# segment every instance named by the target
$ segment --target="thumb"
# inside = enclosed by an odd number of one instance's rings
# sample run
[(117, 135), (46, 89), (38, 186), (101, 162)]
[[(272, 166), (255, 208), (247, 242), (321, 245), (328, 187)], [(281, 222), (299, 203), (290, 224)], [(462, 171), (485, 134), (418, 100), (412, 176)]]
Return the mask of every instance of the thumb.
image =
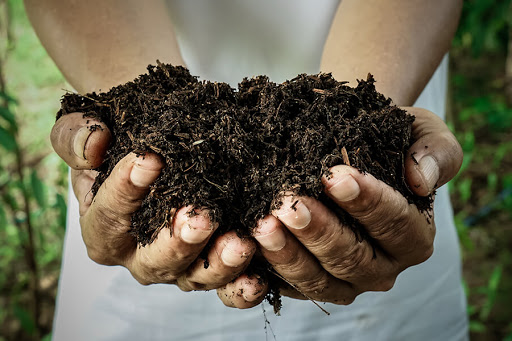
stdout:
[(461, 167), (463, 156), (462, 148), (454, 136), (443, 121), (433, 113), (424, 109), (416, 108), (403, 108), (416, 117), (412, 127), (412, 132), (415, 142), (410, 148), (406, 157), (405, 164), (405, 176), (408, 184), (411, 190), (418, 195), (425, 196), (431, 194), (436, 189), (445, 184), (455, 176)]
[(57, 153), (71, 168), (78, 169), (91, 169), (100, 166), (110, 143), (111, 137), (111, 133), (104, 123), (92, 118), (83, 117), (83, 113), (79, 112), (65, 115), (59, 118), (52, 129), (51, 136), (51, 142), (54, 149)]
[(82, 235), (90, 258), (99, 263), (108, 265), (123, 264), (133, 245), (130, 241), (132, 237), (127, 233), (131, 227), (131, 216), (140, 206), (149, 189), (150, 184), (159, 176), (163, 163), (157, 155), (148, 153), (142, 157), (131, 152), (118, 163), (100, 187), (89, 208), (81, 219)]

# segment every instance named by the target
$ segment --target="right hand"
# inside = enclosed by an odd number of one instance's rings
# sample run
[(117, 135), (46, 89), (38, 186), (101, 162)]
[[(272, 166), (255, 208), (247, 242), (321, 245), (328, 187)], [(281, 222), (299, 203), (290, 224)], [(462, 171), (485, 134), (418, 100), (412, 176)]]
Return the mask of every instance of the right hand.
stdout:
[[(129, 234), (132, 214), (140, 207), (142, 200), (148, 192), (150, 184), (159, 176), (163, 163), (157, 155), (148, 153), (139, 157), (132, 153), (123, 158), (116, 166), (93, 198), (91, 188), (95, 180), (96, 172), (92, 170), (100, 165), (109, 146), (112, 134), (103, 123), (91, 118), (84, 118), (82, 113), (72, 113), (61, 117), (53, 127), (51, 135), (52, 145), (59, 156), (72, 168), (71, 173), (72, 186), (79, 202), (81, 232), (90, 258), (97, 263), (105, 265), (120, 265), (126, 267), (137, 281), (145, 285), (156, 283), (176, 284), (183, 291), (215, 289), (225, 285), (235, 279), (245, 281), (249, 280), (248, 287), (253, 289), (257, 279), (238, 275), (247, 267), (256, 249), (255, 242), (251, 239), (240, 239), (233, 230), (217, 237), (208, 253), (209, 268), (205, 269), (203, 260), (199, 255), (219, 225), (209, 220), (207, 211), (196, 209), (197, 215), (189, 216), (191, 207), (183, 207), (177, 210), (173, 220), (173, 233), (172, 237), (169, 229), (163, 228), (152, 243), (140, 248), (133, 236)], [(251, 299), (262, 301), (264, 297), (260, 295), (247, 295)], [(91, 131), (89, 127), (97, 124), (102, 128)]]

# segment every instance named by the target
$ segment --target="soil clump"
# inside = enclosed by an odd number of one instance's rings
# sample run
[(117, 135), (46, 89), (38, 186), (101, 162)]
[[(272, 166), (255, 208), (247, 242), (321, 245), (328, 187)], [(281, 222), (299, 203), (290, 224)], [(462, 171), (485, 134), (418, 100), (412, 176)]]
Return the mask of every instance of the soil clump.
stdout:
[(242, 80), (237, 89), (232, 89), (228, 84), (200, 81), (184, 68), (158, 63), (132, 82), (117, 86), (105, 93), (65, 94), (57, 117), (74, 112), (83, 112), (85, 116), (97, 118), (105, 123), (112, 132), (113, 139), (93, 187), (94, 194), (117, 163), (130, 152), (142, 153), (151, 152), (159, 154), (165, 162), (165, 167), (132, 219), (132, 233), (141, 245), (149, 244), (163, 227), (171, 227), (174, 209), (187, 205), (209, 209), (211, 217), (221, 227), (214, 233), (218, 234), (235, 229), (241, 236), (248, 236), (258, 220), (280, 205), (280, 196), (285, 191), (316, 198), (337, 212), (341, 221), (355, 231), (360, 238), (368, 238), (359, 223), (331, 202), (323, 192), (321, 177), (329, 174), (328, 169), (334, 165), (347, 164), (372, 175), (393, 187), (424, 212), (431, 207), (432, 198), (415, 196), (409, 189), (404, 179), (404, 163), (411, 140), (411, 127), (414, 117), (392, 104), (391, 100), (376, 91), (371, 74), (354, 88), (335, 80), (330, 74), (302, 75), (281, 84), (272, 83), (265, 75)]

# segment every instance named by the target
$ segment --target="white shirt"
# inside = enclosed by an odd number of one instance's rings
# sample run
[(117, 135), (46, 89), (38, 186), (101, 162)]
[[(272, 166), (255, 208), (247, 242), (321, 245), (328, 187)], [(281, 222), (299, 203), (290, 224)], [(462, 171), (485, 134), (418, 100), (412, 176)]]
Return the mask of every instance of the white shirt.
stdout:
[[(81, 237), (78, 219), (78, 203), (71, 191), (69, 196), (68, 221), (53, 337), (57, 341), (136, 340), (274, 340), (309, 340), (467, 340), (467, 325), (465, 299), (461, 284), (461, 268), (458, 245), (447, 188), (439, 189), (435, 203), (435, 218), (437, 229), (433, 256), (426, 262), (408, 269), (400, 274), (393, 289), (388, 292), (370, 292), (362, 294), (350, 306), (322, 305), (332, 314), (328, 316), (310, 302), (284, 298), (280, 317), (274, 315), (270, 306), (265, 303), (249, 310), (239, 310), (225, 307), (217, 297), (215, 291), (185, 293), (173, 285), (154, 285), (146, 287), (139, 285), (125, 268), (100, 266), (89, 259)], [(338, 4), (336, 0), (311, 1), (307, 0), (260, 0), (256, 1), (228, 0), (205, 1), (201, 0), (169, 0), (168, 4), (183, 57), (192, 74), (197, 75), (204, 79), (228, 82), (233, 86), (244, 77), (265, 74), (275, 81), (280, 82), (302, 73), (318, 73), (324, 43)], [(444, 117), (447, 70), (446, 57), (418, 100), (415, 106), (424, 107)]]

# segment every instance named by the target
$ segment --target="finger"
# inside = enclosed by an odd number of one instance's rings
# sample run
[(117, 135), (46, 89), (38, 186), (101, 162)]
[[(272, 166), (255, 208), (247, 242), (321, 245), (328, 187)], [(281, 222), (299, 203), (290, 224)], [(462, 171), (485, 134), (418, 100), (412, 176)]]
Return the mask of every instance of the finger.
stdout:
[(316, 259), (324, 269), (336, 278), (349, 282), (361, 291), (385, 291), (391, 288), (399, 271), (399, 266), (394, 259), (390, 258), (377, 247), (371, 244), (368, 239), (361, 240), (353, 230), (343, 225), (335, 214), (320, 202), (314, 199), (306, 197), (300, 197), (289, 194), (282, 198), (282, 204), (279, 209), (272, 212)]
[(274, 216), (268, 216), (259, 221), (253, 235), (260, 245), (262, 254), (273, 267), (278, 274), (278, 277), (282, 279), (307, 298), (315, 300), (324, 301), (328, 300), (333, 303), (340, 304), (348, 304), (353, 301), (357, 293), (350, 283), (344, 281), (334, 277), (325, 270), (314, 256), (289, 232), (284, 227)]
[(463, 154), (461, 146), (443, 121), (434, 114), (426, 110), (418, 108), (405, 108), (408, 112), (416, 117), (412, 127), (413, 137), (416, 142), (410, 147), (405, 162), (405, 171), (406, 179), (411, 190), (418, 195), (425, 196), (432, 193), (436, 189), (443, 185), (455, 176), (459, 170), (462, 164)]
[(71, 168), (78, 169), (91, 169), (100, 166), (111, 139), (111, 133), (104, 123), (92, 118), (83, 117), (83, 113), (74, 113), (63, 115), (55, 124), (52, 129), (51, 136), (51, 142), (54, 149), (57, 153)]
[(322, 178), (327, 195), (332, 199), (351, 216), (361, 223), (365, 227), (367, 232), (389, 256), (393, 257), (404, 266), (408, 266), (420, 263), (429, 258), (433, 251), (433, 242), (435, 234), (435, 227), (431, 211), (423, 213), (418, 211), (416, 206), (409, 204), (405, 198), (397, 191), (369, 174), (364, 174), (349, 166), (340, 165), (331, 168), (331, 176)]
[(229, 283), (221, 288), (217, 289), (217, 295), (226, 306), (242, 309), (254, 307), (262, 302), (268, 290), (268, 284), (258, 276), (250, 276), (243, 274), (234, 281)]
[(196, 290), (207, 290), (216, 289), (235, 279), (249, 264), (256, 250), (256, 245), (253, 239), (238, 237), (235, 231), (230, 231), (224, 235), (218, 237), (212, 247), (208, 252), (206, 261), (207, 266), (205, 266), (205, 260), (200, 258), (189, 268), (185, 274), (178, 279), (177, 283), (180, 288), (185, 291)]
[(162, 229), (158, 234), (156, 239), (151, 243), (142, 248), (138, 248), (133, 257), (127, 265), (133, 276), (142, 284), (165, 283), (176, 283), (177, 279), (184, 274), (187, 269), (197, 258), (218, 226), (218, 224), (210, 221), (208, 210), (194, 209), (190, 206), (186, 206), (177, 211), (172, 222), (172, 229), (173, 233), (171, 236), (171, 230), (167, 228)]
[(135, 241), (128, 232), (131, 225), (131, 216), (140, 206), (142, 200), (147, 193), (150, 184), (158, 177), (163, 166), (162, 162), (158, 156), (149, 153), (144, 156), (138, 156), (131, 153), (119, 162), (99, 189), (89, 208), (81, 218), (82, 235), (88, 251), (89, 257), (100, 264), (111, 265), (122, 265), (126, 262), (127, 258), (135, 248)]

